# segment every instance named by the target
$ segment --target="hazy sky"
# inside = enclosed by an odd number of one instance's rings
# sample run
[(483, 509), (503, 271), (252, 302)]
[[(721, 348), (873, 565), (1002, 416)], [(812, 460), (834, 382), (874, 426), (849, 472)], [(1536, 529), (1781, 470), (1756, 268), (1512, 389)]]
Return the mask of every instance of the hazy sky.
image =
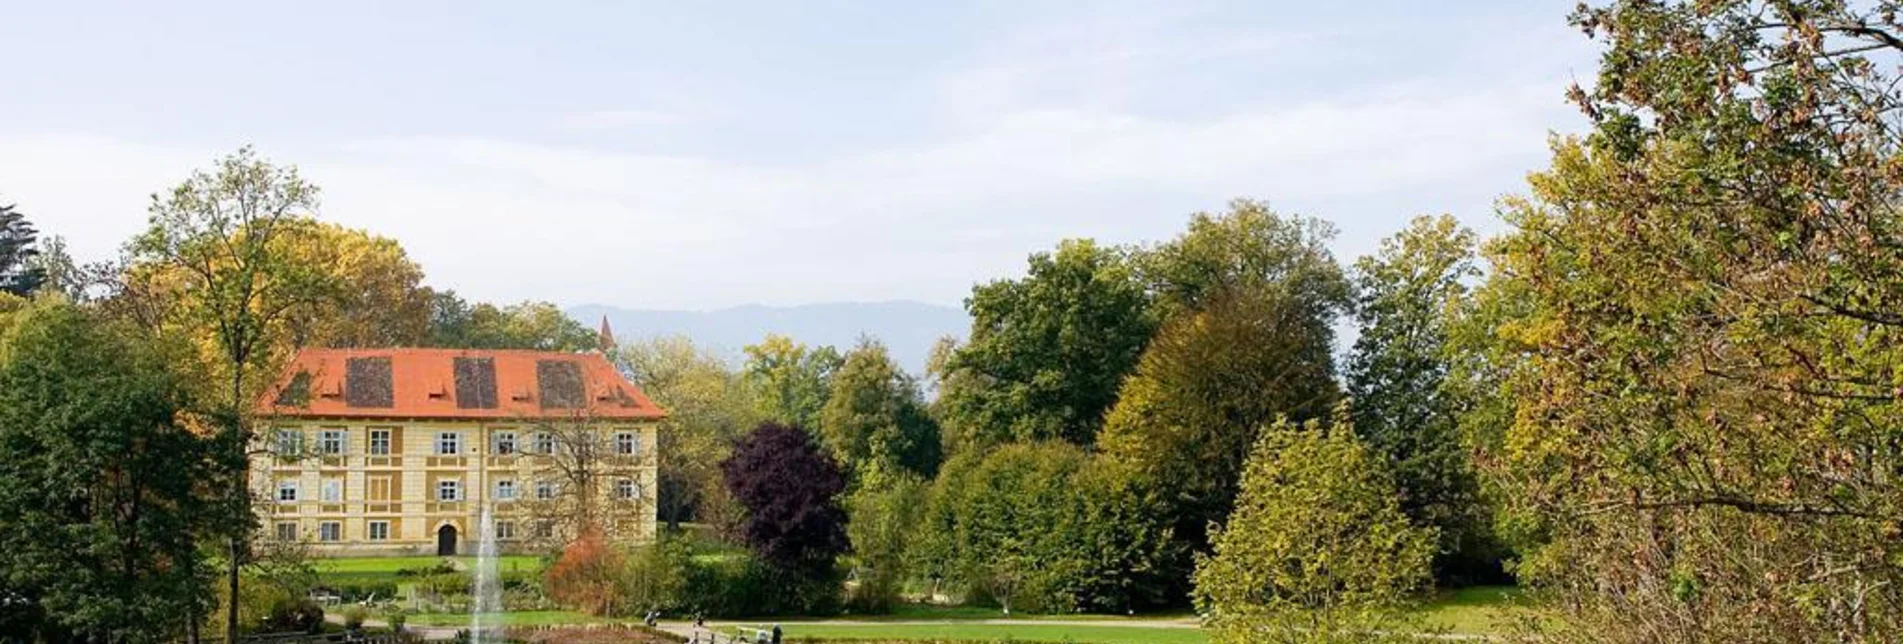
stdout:
[(430, 278), (471, 298), (664, 308), (898, 299), (957, 304), (974, 282), (1020, 274), (1025, 256), (1070, 236), (1114, 242), (1167, 239), (1188, 215), (1245, 195), (1338, 224), (1337, 256), (1351, 261), (1415, 214), (1449, 212), (1484, 230), (1497, 230), (1491, 203), (1545, 163), (1548, 134), (1581, 130), (1581, 117), (1562, 100), (1567, 83), (1592, 76), (1596, 47), (1564, 22), (1572, 0), (1480, 4), (1407, 1), (1081, 4), (1074, 2), (775, 2), (761, 3), (353, 2), (107, 3), (0, 0), (0, 202), (13, 202), (46, 232), (65, 236), (80, 260), (106, 258), (144, 224), (149, 196), (246, 142), (274, 161), (294, 164), (323, 189), (322, 218), (398, 238)]

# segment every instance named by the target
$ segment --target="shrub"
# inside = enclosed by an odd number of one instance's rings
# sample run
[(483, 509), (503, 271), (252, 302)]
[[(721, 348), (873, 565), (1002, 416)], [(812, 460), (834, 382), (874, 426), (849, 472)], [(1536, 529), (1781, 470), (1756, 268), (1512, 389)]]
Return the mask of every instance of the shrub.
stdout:
[(296, 599), (284, 598), (274, 604), (264, 623), (265, 628), (270, 631), (314, 633), (319, 632), (324, 622), (324, 612), (321, 606), (309, 599)]
[(847, 601), (853, 611), (860, 613), (885, 613), (897, 602), (908, 572), (906, 550), (921, 519), (927, 490), (926, 482), (913, 475), (903, 473), (890, 476), (880, 486), (864, 485), (849, 498), (848, 505), (851, 519), (847, 527), (855, 555), (856, 582)]
[(362, 602), (380, 599), (392, 599), (398, 595), (398, 586), (393, 582), (363, 581), (330, 584), (326, 587), (345, 602)]
[(1345, 424), (1327, 428), (1316, 423), (1294, 428), (1283, 422), (1263, 432), (1247, 461), (1235, 510), (1213, 537), (1214, 555), (1199, 560), (1194, 580), (1198, 607), (1209, 616), (1213, 642), (1255, 642), (1366, 641), (1397, 630), (1398, 609), (1431, 580), (1430, 567), (1437, 536), (1432, 528), (1415, 528), (1402, 511), (1385, 458), (1365, 446)]
[(393, 608), (384, 614), (384, 620), (393, 631), (399, 632), (403, 631), (407, 620), (407, 612), (401, 608)]
[(622, 594), (628, 609), (634, 612), (653, 610), (676, 612), (684, 608), (694, 558), (691, 544), (683, 537), (666, 536), (653, 544), (640, 548), (628, 560), (623, 577)]
[(625, 569), (622, 555), (607, 544), (600, 530), (591, 527), (566, 547), (562, 555), (545, 573), (547, 594), (556, 601), (595, 616), (607, 616), (617, 613), (620, 592), (619, 583)]
[(1163, 564), (1182, 554), (1171, 542), (1167, 516), (1148, 500), (1152, 497), (1125, 467), (1114, 461), (1094, 457), (1076, 446), (1054, 443), (1008, 445), (986, 454), (972, 454), (953, 459), (932, 489), (919, 537), (911, 547), (914, 568), (924, 576), (963, 584), (969, 591), (968, 599), (1017, 611), (1067, 613), (1088, 610), (1120, 612), (1167, 602), (1172, 582), (1157, 573), (1174, 568)]
[(342, 613), (345, 628), (350, 631), (361, 631), (368, 614), (368, 610), (364, 607), (360, 605), (353, 605), (344, 609)]

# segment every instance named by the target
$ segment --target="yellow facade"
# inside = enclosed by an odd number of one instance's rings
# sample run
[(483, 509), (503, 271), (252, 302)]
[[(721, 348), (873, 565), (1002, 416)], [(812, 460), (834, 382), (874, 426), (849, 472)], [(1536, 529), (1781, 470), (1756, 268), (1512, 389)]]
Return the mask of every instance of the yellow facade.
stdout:
[[(601, 526), (613, 540), (628, 542), (650, 541), (656, 533), (656, 421), (641, 419), (601, 420), (554, 430), (533, 421), (501, 422), (468, 419), (408, 420), (285, 418), (260, 424), (251, 476), (263, 540), (297, 541), (324, 556), (474, 554), (479, 537), (483, 505), (492, 504), (498, 546), (502, 552), (546, 552), (570, 540), (583, 522)], [(562, 439), (594, 441), (583, 448), (568, 449)], [(539, 452), (553, 442), (555, 455)]]

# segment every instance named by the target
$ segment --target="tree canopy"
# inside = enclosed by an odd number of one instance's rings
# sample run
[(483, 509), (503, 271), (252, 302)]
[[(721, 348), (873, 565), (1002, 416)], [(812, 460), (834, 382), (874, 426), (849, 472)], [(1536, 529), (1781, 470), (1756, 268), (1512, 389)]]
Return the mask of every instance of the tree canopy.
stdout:
[(0, 361), (0, 526), (0, 632), (50, 641), (175, 642), (193, 616), (205, 616), (211, 605), (212, 569), (200, 560), (199, 548), (229, 530), (233, 515), (214, 483), (233, 469), (233, 462), (204, 431), (205, 418), (192, 416), (180, 375), (170, 369), (164, 356), (135, 341), (135, 334), (63, 302), (40, 302), (11, 315)]
[(778, 569), (809, 579), (831, 579), (833, 562), (850, 546), (845, 532), (846, 516), (839, 499), (846, 486), (844, 473), (803, 429), (767, 422), (743, 437), (720, 467), (728, 490), (747, 511), (743, 530), (749, 545), (762, 560)]
[(916, 382), (893, 361), (883, 343), (867, 338), (845, 355), (843, 363), (832, 378), (830, 393), (818, 419), (821, 443), (860, 483), (875, 484), (904, 472), (928, 477), (935, 474), (940, 456), (940, 438), (937, 424), (927, 412)]
[(1902, 372), (1903, 226), (1894, 197), (1900, 192), (1897, 70), (1903, 34), (1896, 2), (1848, 4), (1821, 0), (1772, 3), (1615, 2), (1578, 11), (1573, 21), (1607, 46), (1596, 81), (1572, 94), (1595, 127), (1588, 137), (1556, 141), (1552, 168), (1531, 177), (1532, 195), (1503, 204), (1513, 230), (1489, 249), (1497, 272), (1486, 288), (1523, 303), (1500, 311), (1491, 363), (1506, 368), (1500, 386), (1515, 403), (1510, 425), (1482, 442), (1491, 473), (1506, 486), (1507, 522), (1524, 526), (1525, 576), (1563, 591), (1570, 609), (1558, 638), (1599, 641), (1735, 641), (1774, 633), (1794, 641), (1880, 641), (1903, 629), (1903, 539), (1895, 528), (1903, 518), (1895, 429), (1903, 420), (1895, 374)]
[(1500, 556), (1491, 539), (1490, 519), (1457, 424), (1464, 405), (1457, 390), (1447, 385), (1451, 346), (1449, 327), (1467, 305), (1469, 284), (1478, 278), (1475, 236), (1450, 216), (1415, 218), (1408, 228), (1383, 241), (1377, 254), (1361, 258), (1354, 267), (1358, 301), (1356, 316), (1360, 331), (1344, 371), (1356, 430), (1376, 452), (1391, 460), (1403, 511), (1419, 525), (1438, 528), (1442, 541), (1436, 561), (1437, 578), (1452, 584), (1500, 580)]
[(744, 371), (764, 415), (770, 420), (809, 429), (819, 427), (819, 415), (826, 404), (833, 376), (843, 363), (843, 357), (831, 346), (808, 347), (785, 336), (770, 333), (761, 343), (745, 347), (746, 361)]
[(515, 349), (570, 352), (588, 351), (602, 348), (602, 339), (598, 333), (570, 317), (554, 304), (540, 301), (527, 301), (505, 306), (482, 302), (471, 304), (450, 290), (429, 293), (428, 332), (424, 342), (434, 347), (485, 349)]
[(1136, 276), (1127, 250), (1101, 246), (1089, 240), (1065, 240), (1054, 252), (1031, 255), (1026, 277), (977, 285), (965, 304), (973, 319), (970, 338), (946, 358), (941, 379), (958, 385), (941, 389), (938, 405), (941, 419), (964, 446), (981, 446), (1016, 440), (1063, 439), (1082, 446), (1093, 443), (1124, 375), (1131, 370), (1155, 327), (1148, 311), (1148, 296)]
[(38, 232), (12, 204), (0, 205), (0, 292), (22, 297), (34, 293), (47, 278), (46, 271), (33, 261), (39, 252), (35, 245)]

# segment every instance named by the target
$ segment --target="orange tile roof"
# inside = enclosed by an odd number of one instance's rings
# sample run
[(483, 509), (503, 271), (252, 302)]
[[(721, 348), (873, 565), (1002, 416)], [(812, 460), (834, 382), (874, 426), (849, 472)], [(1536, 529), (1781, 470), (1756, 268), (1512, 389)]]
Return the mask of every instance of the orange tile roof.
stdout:
[[(388, 348), (384, 349), (301, 349), (257, 405), (259, 414), (281, 417), (320, 417), (494, 419), (577, 417), (628, 419), (660, 419), (667, 414), (598, 354), (511, 350)], [(579, 375), (579, 391), (569, 390), (574, 375)], [(357, 372), (361, 382), (351, 384), (348, 377)], [(580, 406), (567, 398), (580, 398)], [(389, 386), (382, 385), (387, 372)]]

